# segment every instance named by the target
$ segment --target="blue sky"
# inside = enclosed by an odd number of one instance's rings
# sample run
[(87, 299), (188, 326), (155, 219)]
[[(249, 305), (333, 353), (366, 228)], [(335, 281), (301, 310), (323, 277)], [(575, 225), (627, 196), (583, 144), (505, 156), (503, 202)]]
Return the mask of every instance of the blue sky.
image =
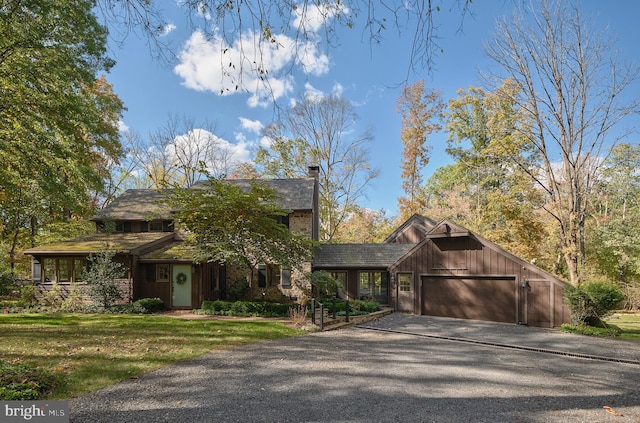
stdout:
[[(433, 72), (408, 73), (411, 30), (399, 33), (390, 26), (381, 45), (371, 45), (360, 23), (353, 29), (342, 29), (338, 34), (339, 45), (329, 48), (313, 45), (306, 66), (292, 64), (283, 51), (274, 51), (268, 62), (273, 70), (270, 74), (280, 103), (284, 105), (308, 89), (326, 93), (339, 88), (344, 97), (355, 105), (361, 131), (371, 127), (374, 138), (370, 146), (370, 163), (381, 171), (360, 205), (376, 210), (385, 209), (390, 216), (397, 212), (397, 198), (402, 195), (400, 169), (402, 145), (400, 141), (401, 117), (394, 111), (403, 80), (425, 79), (427, 86), (442, 91), (445, 99), (454, 97), (458, 89), (482, 85), (478, 71), (488, 69), (490, 64), (483, 54), (483, 45), (492, 38), (495, 20), (511, 13), (515, 1), (490, 0), (472, 3), (471, 14), (466, 16), (461, 30), (461, 16), (456, 7), (449, 11), (445, 6), (435, 18), (438, 27), (439, 44), (444, 51), (436, 58)], [(261, 141), (258, 129), (274, 120), (274, 108), (270, 102), (241, 91), (227, 95), (220, 95), (220, 67), (217, 49), (204, 43), (184, 19), (184, 11), (168, 2), (164, 12), (172, 29), (166, 36), (179, 54), (177, 63), (169, 64), (154, 60), (144, 39), (129, 35), (121, 46), (113, 44), (111, 54), (117, 64), (106, 77), (127, 108), (122, 120), (123, 126), (144, 136), (162, 127), (172, 115), (187, 117), (197, 122), (210, 121), (215, 127), (215, 135), (231, 145), (238, 158), (249, 159)], [(637, 21), (640, 10), (640, 2), (629, 0), (606, 2), (595, 0), (581, 0), (579, 4), (585, 17), (592, 18), (597, 30), (605, 30), (616, 39), (622, 57), (635, 63), (640, 63), (640, 26)], [(428, 141), (433, 147), (430, 163), (424, 171), (425, 181), (438, 167), (451, 162), (445, 152), (445, 134), (437, 134)], [(634, 95), (639, 92), (636, 83)]]

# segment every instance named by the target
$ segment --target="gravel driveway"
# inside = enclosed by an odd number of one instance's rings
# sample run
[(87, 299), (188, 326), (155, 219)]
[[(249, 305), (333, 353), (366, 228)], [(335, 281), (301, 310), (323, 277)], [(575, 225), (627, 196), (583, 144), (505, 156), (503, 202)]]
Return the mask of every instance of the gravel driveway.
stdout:
[[(640, 422), (640, 360), (640, 344), (590, 338), (537, 328), (461, 320), (393, 314), (363, 326), (260, 343), (213, 353), (191, 361), (180, 363), (72, 400), (69, 405), (73, 422), (335, 422)], [(595, 355), (601, 359), (582, 358)]]

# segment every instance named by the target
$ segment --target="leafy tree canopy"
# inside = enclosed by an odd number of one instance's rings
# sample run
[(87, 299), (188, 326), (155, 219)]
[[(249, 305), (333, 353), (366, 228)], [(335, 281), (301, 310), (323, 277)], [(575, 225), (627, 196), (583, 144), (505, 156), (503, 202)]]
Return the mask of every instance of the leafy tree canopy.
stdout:
[(271, 263), (293, 268), (298, 268), (311, 257), (313, 242), (307, 237), (293, 233), (283, 224), (277, 218), (288, 215), (288, 211), (279, 206), (277, 193), (272, 189), (256, 181), (246, 190), (231, 181), (209, 176), (204, 185), (197, 188), (175, 188), (168, 191), (168, 202), (175, 211), (175, 217), (182, 227), (188, 231), (188, 241), (195, 249), (195, 260), (199, 262), (216, 261), (226, 263), (243, 265), (252, 269), (260, 263)]

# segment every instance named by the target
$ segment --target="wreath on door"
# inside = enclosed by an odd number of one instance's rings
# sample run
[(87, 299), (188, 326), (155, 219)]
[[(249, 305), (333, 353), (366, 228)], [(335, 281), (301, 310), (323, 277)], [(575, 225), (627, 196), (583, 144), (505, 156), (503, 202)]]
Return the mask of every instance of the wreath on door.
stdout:
[(176, 283), (180, 285), (182, 285), (187, 281), (187, 277), (185, 274), (181, 272), (176, 275)]

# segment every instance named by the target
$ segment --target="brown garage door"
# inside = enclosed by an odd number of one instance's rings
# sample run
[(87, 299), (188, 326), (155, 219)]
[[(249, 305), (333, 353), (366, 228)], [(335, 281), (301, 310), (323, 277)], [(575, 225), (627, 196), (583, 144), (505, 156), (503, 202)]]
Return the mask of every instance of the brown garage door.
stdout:
[(479, 278), (424, 276), (422, 280), (422, 314), (428, 315), (513, 323), (517, 323), (517, 289), (514, 277), (494, 278)]

